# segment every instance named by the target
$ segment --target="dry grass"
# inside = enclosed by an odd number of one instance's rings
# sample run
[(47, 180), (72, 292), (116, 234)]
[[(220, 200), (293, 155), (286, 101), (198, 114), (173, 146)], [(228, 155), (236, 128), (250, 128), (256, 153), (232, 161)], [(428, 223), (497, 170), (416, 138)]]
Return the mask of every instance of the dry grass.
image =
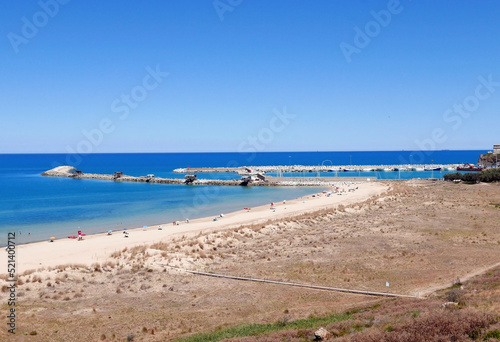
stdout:
[[(300, 289), (198, 277), (171, 270), (165, 271), (159, 263), (229, 274), (321, 285), (385, 291), (385, 282), (390, 281), (392, 292), (411, 293), (436, 285), (450, 286), (456, 278), (499, 258), (498, 209), (489, 203), (500, 203), (500, 185), (472, 186), (412, 181), (392, 184), (388, 193), (358, 203), (301, 215), (283, 220), (244, 226), (234, 229), (180, 237), (148, 246), (128, 248), (112, 253), (110, 260), (92, 265), (65, 265), (52, 269), (23, 272), (20, 288), (25, 292), (19, 308), (18, 326), (20, 334), (36, 330), (40, 340), (100, 340), (104, 334), (106, 339), (126, 340), (130, 333), (138, 340), (161, 341), (235, 324), (275, 322), (282, 318), (284, 310), (293, 319), (345, 310), (356, 306), (369, 306), (381, 300), (374, 298)], [(438, 310), (447, 295), (443, 292), (442, 297), (428, 301), (389, 301), (376, 310), (385, 310), (392, 329), (412, 329), (407, 320), (414, 319), (413, 313), (418, 311), (418, 317), (433, 319), (432, 312), (423, 303), (436, 303)], [(460, 300), (479, 312), (493, 308), (500, 313), (500, 299), (495, 278), (482, 282), (482, 278), (473, 283), (477, 292), (460, 291)], [(384, 316), (377, 311), (369, 314), (378, 317), (371, 328), (367, 327), (370, 317), (359, 314), (354, 323), (385, 338)], [(300, 338), (297, 332), (281, 332), (290, 338)], [(391, 317), (389, 312), (403, 312), (400, 316)], [(328, 327), (340, 332), (344, 327)], [(85, 308), (97, 308), (95, 313)], [(390, 307), (391, 302), (401, 307)], [(0, 332), (0, 340), (6, 336)]]
[[(497, 301), (500, 294), (500, 269), (497, 269), (463, 284), (461, 291), (466, 300), (460, 306), (443, 306), (443, 302), (450, 290), (456, 290), (457, 286), (441, 291), (427, 300), (401, 298), (390, 300), (383, 300), (374, 306), (355, 309), (350, 312), (352, 319), (324, 325), (330, 337), (329, 341), (351, 341), (388, 342), (411, 341), (419, 342), (436, 341), (460, 341), (483, 340), (490, 337), (489, 341), (494, 341), (493, 336), (500, 336), (498, 332), (500, 327), (498, 311), (490, 304), (490, 296), (493, 296), (492, 301)], [(297, 341), (312, 340), (314, 332), (319, 326), (314, 329), (298, 329), (281, 331), (255, 337), (247, 337), (235, 338), (224, 340), (234, 342)]]

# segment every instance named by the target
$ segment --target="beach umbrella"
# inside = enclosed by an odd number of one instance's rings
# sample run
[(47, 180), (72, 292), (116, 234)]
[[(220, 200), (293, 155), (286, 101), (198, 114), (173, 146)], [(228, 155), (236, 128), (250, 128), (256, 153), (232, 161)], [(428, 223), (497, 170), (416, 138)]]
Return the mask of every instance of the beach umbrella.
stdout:
[(51, 238), (50, 236), (50, 242), (54, 242), (52, 241), (56, 238), (52, 236)]
[(147, 228), (149, 226), (143, 226), (143, 228)]
[(128, 229), (126, 228), (123, 229), (124, 231)]
[(112, 230), (108, 230), (108, 233), (112, 233)]

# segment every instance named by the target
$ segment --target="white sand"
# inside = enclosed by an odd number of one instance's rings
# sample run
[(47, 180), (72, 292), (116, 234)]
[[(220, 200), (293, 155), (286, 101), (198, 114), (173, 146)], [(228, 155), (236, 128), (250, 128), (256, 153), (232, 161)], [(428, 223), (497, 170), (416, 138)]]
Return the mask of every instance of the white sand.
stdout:
[[(269, 204), (253, 208), (249, 211), (244, 210), (228, 213), (217, 221), (213, 221), (213, 217), (191, 220), (190, 223), (182, 222), (176, 227), (171, 222), (162, 225), (163, 229), (158, 231), (158, 225), (148, 227), (145, 231), (143, 228), (129, 229), (129, 237), (125, 238), (121, 231), (112, 232), (112, 235), (100, 234), (85, 236), (83, 242), (75, 239), (58, 239), (53, 242), (40, 242), (16, 246), (16, 270), (18, 274), (30, 269), (35, 269), (73, 263), (90, 265), (95, 262), (103, 262), (107, 260), (112, 252), (144, 244), (150, 244), (161, 241), (167, 242), (174, 236), (190, 233), (234, 228), (241, 225), (261, 223), (271, 219), (279, 219), (293, 216), (326, 208), (332, 208), (340, 204), (349, 204), (365, 200), (370, 197), (381, 193), (387, 190), (387, 186), (380, 183), (373, 182), (339, 187), (340, 189), (344, 188), (347, 192), (341, 195), (333, 194), (328, 197), (323, 194), (315, 197), (305, 196), (299, 199), (274, 204), (275, 211), (271, 210)], [(7, 262), (0, 263), (0, 274), (7, 273)], [(357, 187), (358, 191), (350, 192), (346, 190)], [(218, 216), (220, 212), (213, 215)]]

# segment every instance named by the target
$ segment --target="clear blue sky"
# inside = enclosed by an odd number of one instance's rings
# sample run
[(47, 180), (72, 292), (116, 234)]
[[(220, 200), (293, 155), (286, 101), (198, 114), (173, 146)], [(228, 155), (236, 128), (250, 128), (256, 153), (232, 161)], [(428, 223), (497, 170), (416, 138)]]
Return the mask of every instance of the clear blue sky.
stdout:
[[(219, 0), (215, 9), (213, 1), (70, 1), (42, 0), (38, 1), (4, 1), (1, 5), (0, 153), (25, 152), (87, 152), (126, 152), (236, 151), (253, 148), (259, 151), (306, 151), (456, 149), (490, 149), (494, 143), (500, 143), (500, 3), (496, 1), (399, 1), (375, 1)], [(284, 109), (295, 117), (280, 122), (275, 113)], [(163, 73), (158, 84), (147, 72), (157, 68)], [(123, 96), (134, 96), (137, 101), (125, 102)], [(381, 13), (378, 23), (371, 12)]]

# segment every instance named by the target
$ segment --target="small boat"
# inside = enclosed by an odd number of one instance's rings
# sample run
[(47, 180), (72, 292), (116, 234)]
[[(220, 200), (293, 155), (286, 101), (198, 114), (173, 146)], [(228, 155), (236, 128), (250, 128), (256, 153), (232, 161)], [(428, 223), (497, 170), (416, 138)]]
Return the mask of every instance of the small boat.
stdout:
[(371, 172), (375, 169), (371, 168), (365, 168), (361, 170), (364, 172)]
[(344, 168), (343, 171), (346, 172), (355, 172), (358, 170), (354, 169)]
[(455, 171), (458, 170), (454, 167), (446, 167), (445, 170), (448, 171)]
[(424, 168), (413, 167), (412, 170), (413, 171), (424, 171)]
[(467, 163), (460, 167), (457, 167), (457, 171), (483, 171), (484, 169), (485, 168), (481, 168), (469, 163)]
[(390, 168), (384, 168), (383, 171), (385, 172), (389, 172), (393, 170)]
[(441, 168), (439, 167), (435, 167), (437, 168), (424, 168), (424, 171), (441, 171)]
[(407, 168), (402, 167), (400, 168), (395, 168), (392, 170), (397, 171), (409, 171), (409, 169)]

